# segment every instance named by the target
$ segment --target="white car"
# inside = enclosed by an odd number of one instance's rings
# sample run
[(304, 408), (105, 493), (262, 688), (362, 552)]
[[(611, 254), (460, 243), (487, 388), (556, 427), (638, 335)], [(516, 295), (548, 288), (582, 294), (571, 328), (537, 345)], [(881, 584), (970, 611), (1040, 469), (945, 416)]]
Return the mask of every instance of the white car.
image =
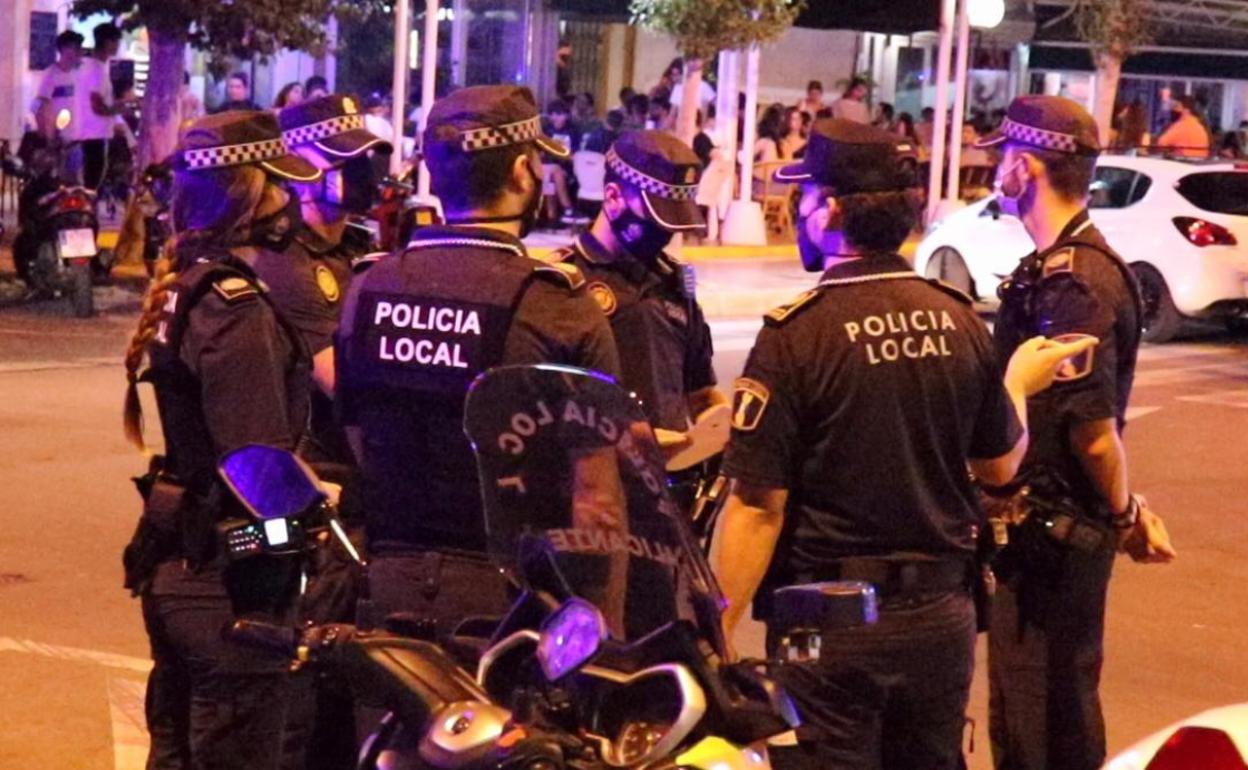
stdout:
[(1138, 742), (1109, 760), (1102, 770), (1248, 770), (1248, 704), (1242, 703), (1209, 710), (1169, 726)]
[[(1145, 305), (1145, 340), (1155, 342), (1167, 341), (1179, 331), (1184, 318), (1221, 318), (1231, 322), (1248, 314), (1248, 165), (1225, 162), (1187, 162), (1160, 158), (1106, 155), (1098, 160), (1089, 204), (1093, 221), (1138, 276)], [(997, 287), (1035, 247), (1018, 219), (1002, 214), (992, 196), (958, 211), (933, 226), (916, 251), (915, 269), (922, 275), (944, 279), (982, 301), (997, 303)]]

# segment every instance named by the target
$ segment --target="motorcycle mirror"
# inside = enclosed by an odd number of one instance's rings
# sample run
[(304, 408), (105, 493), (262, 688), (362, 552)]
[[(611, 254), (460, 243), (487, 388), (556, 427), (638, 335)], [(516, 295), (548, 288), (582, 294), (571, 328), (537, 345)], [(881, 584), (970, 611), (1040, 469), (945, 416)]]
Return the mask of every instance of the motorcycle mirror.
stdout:
[(58, 113), (55, 119), (55, 126), (57, 130), (64, 130), (69, 127), (72, 122), (72, 113), (68, 108), (63, 108)]
[(288, 451), (274, 447), (256, 444), (244, 446), (225, 455), (218, 464), (218, 474), (238, 500), (244, 504), (255, 519), (264, 521), (301, 515), (326, 499), (312, 470), (300, 459)]
[(776, 590), (773, 595), (773, 622), (778, 627), (814, 633), (874, 624), (878, 619), (878, 602), (874, 587), (869, 583), (858, 581), (831, 581), (790, 586)]
[(555, 681), (580, 668), (597, 654), (608, 634), (606, 621), (602, 614), (593, 604), (578, 598), (573, 598), (564, 603), (557, 612), (547, 618), (540, 629), (537, 656), (548, 681)]

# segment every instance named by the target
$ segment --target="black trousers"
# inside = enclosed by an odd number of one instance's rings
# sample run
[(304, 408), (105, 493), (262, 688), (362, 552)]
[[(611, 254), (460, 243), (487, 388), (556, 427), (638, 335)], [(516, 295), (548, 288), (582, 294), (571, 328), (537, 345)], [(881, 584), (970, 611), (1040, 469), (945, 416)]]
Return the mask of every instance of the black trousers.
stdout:
[[(823, 635), (820, 660), (807, 663), (785, 663), (774, 667), (774, 674), (795, 701), (803, 723), (797, 748), (772, 748), (772, 766), (778, 770), (944, 770), (964, 767), (961, 745), (972, 674), (976, 632), (973, 601), (966, 592), (950, 592), (903, 601), (883, 602), (877, 624)], [(779, 638), (779, 629), (768, 629), (769, 656)]]
[(1106, 758), (1105, 728), (1098, 691), (1103, 659), (1103, 642), (1107, 592), (1115, 553), (1109, 541), (1101, 550), (1091, 553), (1067, 549), (1055, 574), (1043, 576), (1023, 571), (999, 581), (993, 607), (989, 640), (990, 732), (995, 767), (999, 770), (1096, 770)]
[(303, 689), (288, 671), (288, 659), (228, 642), (221, 633), (235, 618), (230, 599), (219, 586), (215, 592), (210, 580), (179, 576), (180, 565), (166, 563), (158, 568), (157, 590), (142, 596), (142, 609), (154, 663), (147, 685), (146, 712), (151, 744), (146, 770), (294, 770), (302, 764), (302, 743), (306, 736), (291, 730), (291, 714)]
[(83, 186), (97, 192), (103, 182), (107, 168), (108, 148), (108, 139), (93, 139), (81, 141), (83, 162)]
[(509, 610), (511, 604), (506, 581), (499, 570), (485, 559), (429, 551), (376, 556), (369, 566), (369, 584), (378, 622), (393, 613), (409, 613), (417, 617), (434, 621), (437, 635), (450, 634), (465, 617), (502, 616)]

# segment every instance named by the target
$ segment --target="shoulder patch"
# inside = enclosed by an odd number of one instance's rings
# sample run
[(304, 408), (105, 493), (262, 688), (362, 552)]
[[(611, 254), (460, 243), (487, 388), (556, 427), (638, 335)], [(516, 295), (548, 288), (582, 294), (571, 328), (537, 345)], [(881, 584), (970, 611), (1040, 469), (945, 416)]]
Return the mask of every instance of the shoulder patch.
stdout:
[(366, 271), (375, 264), (390, 255), (386, 252), (372, 252), (356, 258), (351, 263), (351, 269), (353, 274), (360, 274)]
[(770, 390), (765, 384), (751, 378), (741, 377), (734, 381), (733, 412), (732, 427), (737, 430), (745, 432), (751, 432), (757, 429), (760, 424), (770, 399)]
[(574, 265), (566, 262), (540, 264), (534, 271), (540, 276), (550, 278), (574, 291), (578, 290), (586, 285), (586, 280), (581, 270)]
[(764, 320), (766, 324), (776, 326), (782, 325), (811, 304), (820, 294), (819, 289), (811, 289), (798, 296), (788, 303), (768, 311), (765, 315)]
[(618, 308), (618, 300), (613, 290), (605, 282), (596, 282), (588, 284), (587, 291), (599, 306), (608, 318), (612, 317)]
[[(1058, 383), (1079, 381), (1093, 373), (1095, 346), (1062, 362), (1059, 366), (1054, 381)], [(1057, 335), (1052, 341), (1060, 343), (1072, 343), (1088, 337), (1088, 335), (1077, 333)]]
[(939, 279), (933, 278), (927, 278), (927, 282), (934, 287), (942, 291), (967, 305), (973, 305), (974, 301), (971, 296), (954, 286)]
[(213, 285), (213, 290), (228, 303), (240, 302), (251, 297), (259, 295), (259, 288), (251, 282), (242, 277), (234, 276), (229, 276), (217, 280)]
[(1063, 273), (1073, 273), (1075, 268), (1075, 247), (1067, 247), (1051, 253), (1044, 259), (1041, 278), (1045, 279)]

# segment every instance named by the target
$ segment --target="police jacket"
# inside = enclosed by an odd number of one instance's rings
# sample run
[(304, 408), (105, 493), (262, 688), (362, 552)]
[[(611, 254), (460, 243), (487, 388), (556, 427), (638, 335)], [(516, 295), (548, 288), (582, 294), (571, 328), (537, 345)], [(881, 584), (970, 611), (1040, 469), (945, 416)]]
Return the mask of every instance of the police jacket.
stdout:
[(578, 267), (586, 275), (587, 289), (609, 320), (619, 350), (625, 385), (639, 396), (645, 414), (654, 427), (685, 432), (696, 415), (689, 414), (688, 394), (716, 385), (712, 361), (713, 352), (710, 329), (695, 298), (693, 269), (662, 253), (651, 267), (631, 258), (613, 259), (592, 234), (584, 233), (572, 247), (560, 253), (559, 258)]
[(477, 375), (497, 365), (553, 363), (583, 367), (618, 377), (619, 361), (609, 327), (585, 289), (585, 279), (571, 266), (545, 264), (529, 258), (519, 239), (484, 227), (423, 228), (403, 253), (379, 259), (352, 281), (336, 339), (337, 405), (343, 424), (359, 431), (367, 535), (374, 553), (431, 549), (484, 552), (484, 524), (475, 459), (463, 431), (463, 408), (468, 386)]
[[(306, 426), (308, 407), (309, 359), (300, 339), (281, 319), (266, 296), (265, 289), (246, 264), (229, 255), (207, 254), (176, 274), (148, 350), (151, 364), (143, 378), (154, 386), (165, 442), (165, 472), (198, 497), (229, 505), (217, 488), (216, 465), (222, 454), (251, 443), (267, 444), (295, 451)], [(189, 533), (207, 550), (186, 555), (200, 560), (213, 558), (211, 532)]]
[(996, 458), (1011, 451), (1022, 431), (1004, 385), (989, 333), (964, 294), (919, 277), (899, 255), (868, 256), (830, 268), (816, 288), (768, 314), (741, 379), (735, 383), (733, 429), (723, 473), (757, 486), (790, 491), (783, 539), (775, 558), (772, 575), (785, 582), (825, 579), (820, 571), (839, 558), (861, 556), (968, 554), (973, 551), (979, 512), (967, 469), (967, 458)]
[(1114, 418), (1122, 429), (1135, 373), (1143, 317), (1138, 285), (1132, 272), (1093, 225), (1085, 209), (1068, 224), (1052, 247), (1026, 256), (1001, 289), (1002, 304), (995, 327), (995, 337), (1000, 359), (1004, 363), (1021, 343), (1036, 334), (1056, 339), (1069, 335), (1096, 335), (1099, 345), (1064, 368), (1051, 388), (1029, 400), (1030, 448), (1019, 477), (1025, 479), (1042, 470), (1058, 475), (1078, 500), (1095, 505), (1104, 504), (1070, 447), (1069, 432), (1074, 423)]

